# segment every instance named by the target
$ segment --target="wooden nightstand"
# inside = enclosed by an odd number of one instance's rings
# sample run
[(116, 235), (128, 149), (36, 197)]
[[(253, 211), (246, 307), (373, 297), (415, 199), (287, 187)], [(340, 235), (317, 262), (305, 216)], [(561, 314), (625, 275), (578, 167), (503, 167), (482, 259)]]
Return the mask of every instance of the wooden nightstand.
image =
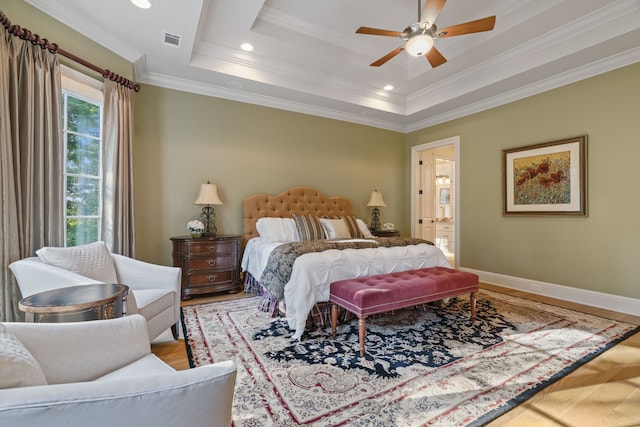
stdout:
[(183, 300), (189, 299), (195, 294), (204, 294), (224, 291), (237, 292), (241, 290), (242, 284), (240, 276), (240, 264), (241, 236), (229, 235), (220, 235), (213, 237), (172, 237), (173, 251), (173, 265), (182, 268), (181, 295)]
[(379, 237), (400, 237), (400, 231), (398, 230), (386, 230), (380, 229), (378, 230), (371, 230), (371, 232), (374, 236)]

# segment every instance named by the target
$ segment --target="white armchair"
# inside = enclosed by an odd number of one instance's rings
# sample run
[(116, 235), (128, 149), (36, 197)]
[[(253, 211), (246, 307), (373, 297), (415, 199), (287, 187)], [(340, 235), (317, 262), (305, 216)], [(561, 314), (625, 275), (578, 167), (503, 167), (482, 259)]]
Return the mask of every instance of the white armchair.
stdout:
[[(28, 351), (27, 357), (36, 361), (35, 367), (41, 369), (47, 384), (0, 389), (0, 425), (5, 426), (125, 426), (148, 427), (177, 425), (200, 426), (230, 426), (236, 368), (232, 360), (177, 372), (151, 353), (145, 319), (139, 314), (116, 319), (68, 323), (4, 323), (5, 329), (16, 337)], [(5, 376), (7, 371), (16, 376), (21, 370), (7, 366), (19, 351), (5, 356), (0, 387), (12, 383), (12, 379)], [(13, 346), (5, 343), (0, 352)]]
[[(127, 300), (126, 308), (127, 314), (141, 314), (147, 320), (149, 339), (153, 340), (170, 326), (175, 339), (177, 338), (180, 315), (181, 268), (162, 266), (141, 261), (121, 255), (109, 253), (103, 242), (97, 242), (92, 244), (70, 248), (43, 248), (49, 251), (40, 252), (41, 257), (30, 257), (11, 263), (9, 267), (17, 282), (23, 297), (44, 291), (83, 284), (112, 282), (127, 285), (130, 290)], [(96, 263), (101, 263), (99, 268), (94, 267)], [(51, 264), (42, 260), (52, 260)], [(95, 260), (100, 257), (99, 262)]]

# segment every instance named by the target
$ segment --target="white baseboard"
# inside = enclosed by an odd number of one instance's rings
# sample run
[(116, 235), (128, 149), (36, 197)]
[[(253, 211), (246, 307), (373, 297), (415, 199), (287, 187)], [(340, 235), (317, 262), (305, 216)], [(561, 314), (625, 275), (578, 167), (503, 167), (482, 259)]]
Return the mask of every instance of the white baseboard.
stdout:
[(500, 274), (459, 267), (461, 270), (471, 272), (479, 275), (481, 282), (486, 283), (535, 294), (609, 310), (632, 315), (640, 316), (640, 299), (636, 299), (627, 297), (581, 289), (561, 285), (521, 278)]

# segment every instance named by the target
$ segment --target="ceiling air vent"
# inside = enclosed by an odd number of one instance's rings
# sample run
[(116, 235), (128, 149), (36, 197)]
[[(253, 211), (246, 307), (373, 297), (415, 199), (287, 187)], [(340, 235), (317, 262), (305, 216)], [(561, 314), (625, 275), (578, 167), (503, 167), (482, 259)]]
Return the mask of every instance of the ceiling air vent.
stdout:
[(181, 43), (182, 36), (165, 32), (164, 33), (164, 44), (176, 47), (180, 47)]

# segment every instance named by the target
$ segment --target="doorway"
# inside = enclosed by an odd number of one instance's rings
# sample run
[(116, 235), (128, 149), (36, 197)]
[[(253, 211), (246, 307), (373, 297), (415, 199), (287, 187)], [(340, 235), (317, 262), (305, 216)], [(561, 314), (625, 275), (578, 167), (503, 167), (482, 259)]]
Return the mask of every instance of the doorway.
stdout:
[(456, 224), (459, 213), (459, 176), (459, 137), (453, 137), (412, 147), (412, 231), (412, 236), (429, 240), (439, 247), (447, 257), (452, 266), (457, 266), (460, 243)]

